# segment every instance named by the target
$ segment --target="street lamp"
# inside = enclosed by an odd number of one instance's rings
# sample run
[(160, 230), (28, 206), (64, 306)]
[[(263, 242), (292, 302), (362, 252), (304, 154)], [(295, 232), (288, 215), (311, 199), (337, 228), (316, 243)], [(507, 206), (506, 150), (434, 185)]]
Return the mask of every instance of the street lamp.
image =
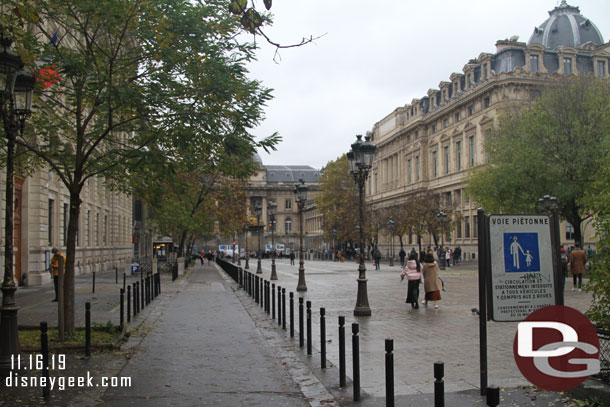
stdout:
[(23, 64), (20, 57), (9, 50), (13, 41), (0, 36), (0, 46), (2, 50), (0, 54), (0, 111), (6, 138), (6, 195), (5, 222), (4, 275), (1, 289), (3, 296), (0, 312), (0, 375), (5, 376), (11, 370), (11, 356), (20, 354), (17, 313), (19, 309), (16, 304), (15, 294), (17, 287), (14, 280), (13, 263), (13, 243), (14, 191), (14, 168), (15, 148), (18, 131), (22, 136), (25, 121), (31, 112), (32, 97), (35, 80), (33, 76), (19, 70)]
[(258, 244), (257, 263), (257, 267), (256, 274), (262, 274), (261, 259), (261, 247), (260, 242), (261, 238), (260, 235), (261, 227), (260, 222), (260, 218), (262, 214), (262, 204), (258, 201), (257, 200), (254, 207), (254, 211), (257, 217), (257, 230)]
[(351, 146), (351, 150), (347, 154), (349, 165), (349, 171), (353, 176), (359, 190), (359, 218), (361, 227), (359, 228), (360, 246), (360, 252), (358, 272), (359, 272), (358, 283), (358, 289), (356, 305), (354, 311), (354, 316), (371, 316), (371, 311), (368, 301), (366, 271), (364, 260), (364, 233), (363, 228), (365, 224), (364, 219), (364, 185), (370, 171), (375, 153), (376, 147), (370, 140), (370, 136), (366, 136), (364, 142), (361, 140), (362, 136), (357, 134), (357, 140)]
[(394, 252), (393, 243), (393, 239), (395, 227), (395, 223), (392, 219), (388, 219), (388, 228), (390, 232), (391, 236), (391, 242), (390, 255), (389, 266), (394, 266), (393, 261)]
[(332, 230), (333, 242), (333, 261), (337, 261), (337, 254), (336, 245), (337, 231), (334, 227)]
[(293, 191), (295, 195), (295, 199), (298, 206), (299, 212), (299, 235), (300, 239), (299, 256), (299, 275), (298, 280), (297, 291), (307, 291), (307, 288), (305, 280), (304, 267), (303, 240), (303, 209), (305, 205), (307, 199), (307, 195), (308, 187), (301, 178), (300, 183), (296, 184)]
[(245, 265), (244, 269), (250, 270), (249, 269), (249, 254), (248, 243), (249, 225), (247, 222), (244, 226), (245, 237), (246, 245)]
[[(444, 228), (445, 222), (447, 218), (447, 215), (445, 211), (440, 211), (437, 215), (437, 219), (438, 219), (441, 230), (441, 249), (444, 248)], [(445, 270), (445, 254), (444, 256), (442, 249), (440, 252), (440, 263), (439, 265), (441, 270)]]
[(272, 201), (267, 203), (267, 213), (269, 217), (269, 224), (271, 232), (272, 238), (272, 256), (271, 275), (270, 280), (276, 280), (278, 279), (276, 271), (276, 266), (275, 261), (276, 253), (274, 239), (275, 220), (276, 208), (277, 206), (275, 202)]

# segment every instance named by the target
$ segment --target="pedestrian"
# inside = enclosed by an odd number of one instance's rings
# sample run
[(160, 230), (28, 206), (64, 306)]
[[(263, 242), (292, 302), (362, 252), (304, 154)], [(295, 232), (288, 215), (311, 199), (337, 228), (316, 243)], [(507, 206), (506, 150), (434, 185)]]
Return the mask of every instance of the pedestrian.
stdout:
[(421, 266), (417, 258), (417, 254), (411, 254), (408, 260), (406, 265), (403, 269), (401, 273), (401, 282), (406, 275), (408, 283), (406, 303), (410, 303), (414, 309), (419, 308), (418, 302), (419, 292), (419, 286), (421, 279)]
[(54, 247), (52, 250), (53, 256), (50, 263), (50, 266), (53, 277), (54, 286), (55, 294), (55, 298), (51, 301), (56, 302), (58, 301), (58, 285), (59, 273), (60, 269), (65, 276), (65, 271), (66, 259), (64, 255), (60, 253), (59, 249)]
[(204, 265), (205, 253), (203, 250), (200, 254), (200, 257), (201, 265)]
[(445, 263), (447, 267), (450, 267), (450, 264), (452, 256), (452, 250), (449, 248), (447, 248), (445, 252)]
[(401, 250), (399, 251), (399, 255), (401, 266), (402, 267), (406, 266), (405, 265), (406, 252), (405, 252), (404, 248), (401, 247)]
[(375, 248), (374, 254), (375, 264), (376, 270), (380, 270), (380, 266), (381, 254), (380, 250), (377, 248), (376, 250)]
[(572, 291), (579, 290), (577, 291), (582, 291), (582, 276), (585, 272), (585, 266), (587, 261), (587, 257), (585, 251), (580, 248), (580, 244), (576, 242), (576, 248), (571, 252), (570, 257), (570, 271), (573, 277), (573, 286)]
[(459, 246), (457, 246), (454, 253), (455, 264), (460, 264), (461, 262), (461, 247)]
[(429, 301), (433, 301), (435, 309), (439, 308), (437, 301), (441, 301), (441, 296), (440, 292), (442, 288), (442, 283), (438, 275), (438, 266), (434, 259), (433, 255), (427, 253), (422, 269), (424, 280), (425, 299), (422, 305), (427, 306)]
[(290, 260), (290, 265), (295, 265), (295, 256), (294, 251), (291, 251), (289, 256)]

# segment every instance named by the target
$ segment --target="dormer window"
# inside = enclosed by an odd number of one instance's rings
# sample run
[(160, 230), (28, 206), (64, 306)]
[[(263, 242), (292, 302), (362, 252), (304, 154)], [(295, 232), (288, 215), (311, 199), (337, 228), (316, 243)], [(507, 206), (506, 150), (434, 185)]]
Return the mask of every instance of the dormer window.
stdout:
[(487, 64), (483, 64), (483, 79), (486, 80), (487, 80), (488, 76)]
[(563, 62), (564, 74), (567, 75), (571, 75), (572, 73), (572, 59), (570, 58), (563, 58)]
[(537, 73), (539, 70), (539, 66), (538, 55), (530, 55), (530, 72), (533, 73)]
[(606, 73), (606, 66), (605, 61), (597, 61), (597, 74), (599, 78), (605, 77)]

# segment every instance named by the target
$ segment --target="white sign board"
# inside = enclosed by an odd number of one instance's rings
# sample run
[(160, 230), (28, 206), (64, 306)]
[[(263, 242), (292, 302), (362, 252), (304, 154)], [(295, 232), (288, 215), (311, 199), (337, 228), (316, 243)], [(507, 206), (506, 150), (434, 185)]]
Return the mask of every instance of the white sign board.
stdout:
[(496, 321), (521, 321), (532, 312), (542, 307), (555, 304), (550, 223), (550, 217), (542, 215), (489, 215), (489, 240), (491, 260), (491, 281), (492, 319)]

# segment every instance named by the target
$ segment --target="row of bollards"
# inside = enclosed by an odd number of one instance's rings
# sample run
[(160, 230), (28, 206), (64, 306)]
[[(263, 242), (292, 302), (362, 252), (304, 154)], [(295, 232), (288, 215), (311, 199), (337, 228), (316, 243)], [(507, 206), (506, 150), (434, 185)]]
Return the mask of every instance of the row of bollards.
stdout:
[[(127, 323), (130, 323), (133, 315), (133, 319), (147, 306), (161, 293), (161, 281), (159, 273), (147, 273), (146, 277), (141, 277), (140, 281), (136, 281), (128, 285), (126, 282), (126, 275), (124, 272), (123, 277), (123, 288), (120, 289), (120, 328), (123, 329), (125, 322), (125, 314)], [(126, 309), (125, 306), (125, 299), (126, 301)]]
[[(275, 321), (277, 314), (277, 323), (283, 330), (287, 330), (286, 311), (286, 289), (268, 281), (239, 267), (236, 280), (241, 288)], [(312, 356), (312, 301), (305, 301), (304, 297), (298, 297), (298, 313), (299, 347), (306, 349), (307, 356)], [(359, 323), (353, 322), (352, 327), (352, 379), (353, 401), (359, 401), (361, 397), (360, 368), (360, 330)], [(393, 339), (385, 339), (385, 382), (386, 406), (391, 407), (395, 406), (394, 377), (394, 346)], [(339, 387), (347, 387), (346, 373), (345, 316), (338, 316), (339, 352)], [(434, 407), (445, 407), (444, 380), (444, 364), (441, 360), (434, 363)], [(321, 369), (326, 369), (327, 365), (326, 344), (326, 308), (320, 307), (320, 363)], [(294, 293), (289, 291), (288, 330), (291, 338), (295, 337)], [(486, 393), (487, 397), (486, 404), (490, 407), (497, 407), (500, 401), (499, 390), (498, 386), (489, 386)]]

